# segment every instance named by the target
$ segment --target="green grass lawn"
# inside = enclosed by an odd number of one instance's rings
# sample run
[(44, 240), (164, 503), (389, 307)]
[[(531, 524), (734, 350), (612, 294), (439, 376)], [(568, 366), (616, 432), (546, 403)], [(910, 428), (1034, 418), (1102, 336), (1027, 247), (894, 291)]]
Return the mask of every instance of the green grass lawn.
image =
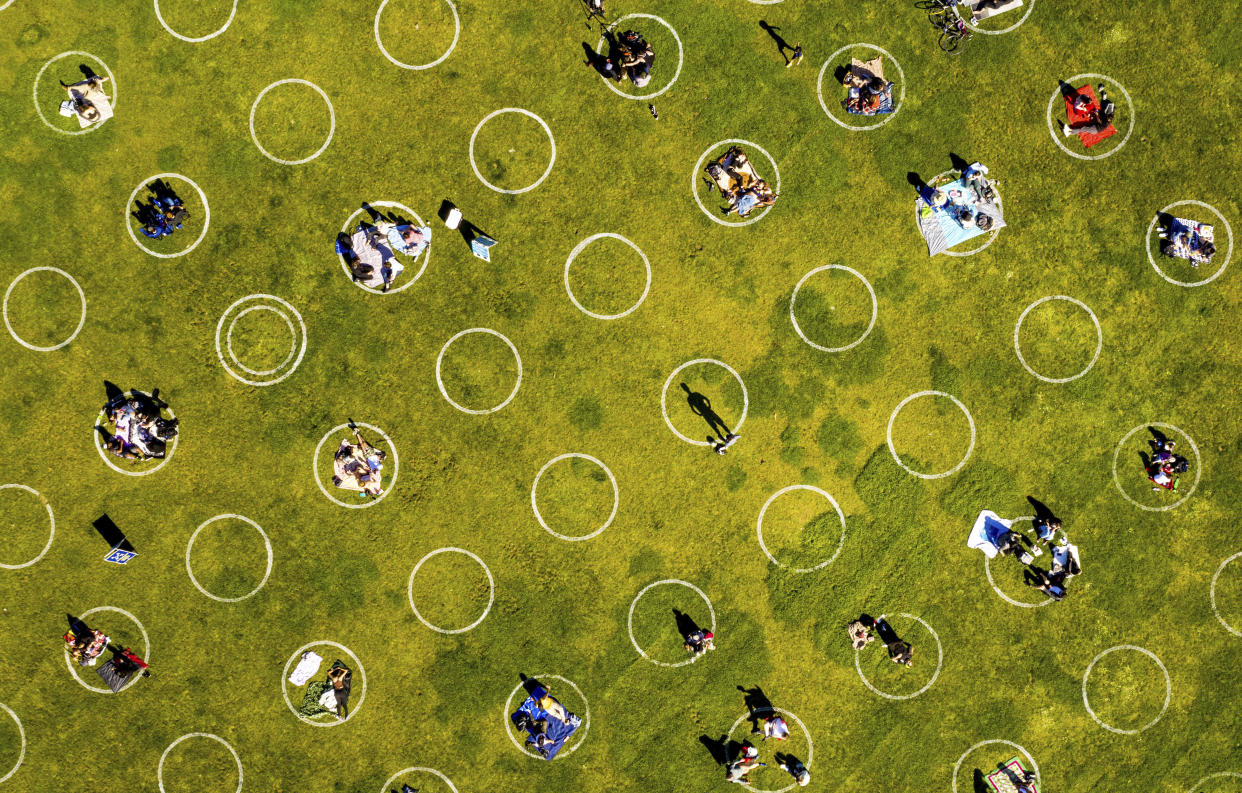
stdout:
[[(80, 284), (88, 306), (82, 332), (53, 351), (32, 350), (0, 338), (6, 471), (1, 482), (34, 487), (55, 514), (55, 539), (37, 564), (0, 571), (0, 625), (10, 654), (2, 702), (20, 718), (25, 757), (2, 790), (39, 793), (67, 787), (233, 793), (239, 781), (229, 746), (244, 763), (244, 791), (372, 793), (403, 768), (435, 768), (461, 791), (679, 792), (720, 790), (725, 776), (706, 745), (750, 730), (740, 686), (798, 718), (784, 750), (808, 761), (820, 791), (970, 791), (976, 768), (985, 771), (1018, 751), (1038, 762), (1046, 793), (1188, 792), (1200, 778), (1242, 768), (1241, 291), (1235, 262), (1218, 269), (1163, 258), (1145, 234), (1162, 207), (1203, 200), (1233, 223), (1241, 81), (1231, 8), (1039, 0), (1020, 29), (975, 37), (953, 57), (913, 4), (741, 0), (607, 4), (610, 15), (657, 14), (676, 30), (685, 55), (676, 83), (642, 102), (618, 97), (583, 61), (600, 37), (575, 1), (388, 0), (379, 35), (392, 59), (430, 69), (399, 69), (374, 40), (377, 2), (241, 2), (223, 34), (182, 42), (161, 28), (152, 2), (13, 2), (0, 12), (0, 286), (34, 267), (58, 267)], [(1032, 495), (1059, 513), (1084, 562), (1063, 603), (1024, 609), (1002, 600), (965, 541), (975, 515), (1030, 516)], [(908, 172), (929, 179), (951, 167), (951, 155), (984, 161), (998, 181), (1008, 226), (970, 258), (928, 257), (914, 220)], [(363, 202), (400, 202), (435, 230), (427, 269), (406, 290), (369, 294), (350, 283), (333, 242)], [(106, 379), (125, 389), (159, 389), (182, 422), (177, 454), (141, 478), (112, 471), (91, 446)], [(521, 107), (544, 120), (554, 136), (555, 162), (540, 186), (521, 194), (488, 190), (471, 169), (470, 138), (485, 115)], [(180, 258), (154, 258), (130, 241), (131, 192), (157, 174), (176, 174), (202, 188), (212, 216), (202, 243)], [(1061, 77), (1103, 73), (1126, 88), (1105, 160), (1068, 157), (1052, 140), (1046, 114)], [(729, 229), (694, 165), (741, 138), (769, 153), (780, 173), (780, 200), (756, 223)], [(90, 619), (117, 641), (146, 650), (153, 673), (116, 697), (86, 691), (61, 653), (66, 614), (110, 606)], [(536, 120), (504, 112), (477, 129), (473, 167), (495, 187), (525, 189), (545, 173), (554, 148)], [(901, 62), (901, 110), (878, 130), (848, 131), (825, 116), (823, 101), (844, 124), (835, 68), (878, 45)], [(6, 298), (11, 331), (35, 348), (64, 342), (78, 325), (82, 301), (71, 281), (48, 269), (20, 279)], [(542, 677), (588, 723), (552, 764), (523, 755), (510, 740), (521, 674)], [(346, 724), (313, 728), (290, 713), (303, 691), (281, 675), (299, 647), (354, 666), (354, 708)], [(351, 417), (392, 440), (382, 502), (331, 487), (331, 455)], [(37, 495), (0, 489), (1, 564), (20, 565), (48, 542), (47, 511)], [(111, 73), (116, 116), (81, 136), (56, 110), (80, 62)], [(1192, 461), (1177, 494), (1152, 493), (1138, 460), (1159, 421)], [(914, 667), (889, 663), (877, 644), (854, 656), (843, 626), (861, 612), (884, 613), (915, 648)], [(209, 36), (230, 18), (230, 0), (161, 0), (164, 22), (187, 38)], [(446, 198), (499, 244), (486, 264), (435, 217)], [(700, 444), (714, 430), (689, 408), (683, 382), (742, 437), (723, 457)], [(107, 513), (140, 551), (125, 568), (105, 563), (93, 520)], [(657, 48), (649, 93), (670, 86), (676, 43), (659, 23), (635, 20)], [(155, 253), (181, 252), (197, 238), (207, 216), (189, 182), (174, 181), (192, 215)], [(718, 648), (689, 665), (673, 611), (710, 626)], [(1018, 602), (1041, 603), (1012, 558), (993, 560), (995, 586)], [(803, 45), (805, 62), (787, 70), (761, 20)], [(22, 746), (16, 723), (0, 712), (0, 777)], [(752, 788), (784, 787), (769, 741)], [(418, 771), (393, 782), (448, 793), (440, 775)], [(1242, 777), (1213, 777), (1195, 793), (1240, 793)], [(1224, 263), (1224, 224), (1200, 206), (1175, 214), (1215, 223)], [(761, 175), (776, 182), (767, 156), (748, 148)]]

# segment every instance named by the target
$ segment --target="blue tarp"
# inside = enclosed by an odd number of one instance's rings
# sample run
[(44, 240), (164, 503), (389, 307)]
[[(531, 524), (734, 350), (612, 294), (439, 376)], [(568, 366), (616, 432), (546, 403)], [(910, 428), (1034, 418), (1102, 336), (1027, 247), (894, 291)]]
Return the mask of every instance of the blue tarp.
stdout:
[[(951, 196), (948, 204), (942, 209), (932, 210), (925, 199), (921, 197), (916, 201), (916, 220), (929, 249), (929, 255), (933, 256), (975, 237), (998, 230), (1006, 225), (1001, 208), (995, 201), (988, 200), (972, 205), (976, 211), (989, 215), (993, 221), (992, 229), (985, 231), (976, 226), (964, 227), (954, 218), (954, 211), (964, 204), (973, 204), (966, 197), (973, 197), (973, 190), (959, 178), (937, 188), (942, 192)], [(956, 199), (952, 198), (954, 191), (960, 196)]]
[(998, 552), (998, 547), (1002, 538), (1009, 531), (1013, 521), (1001, 518), (995, 513), (989, 510), (985, 510), (980, 513), (975, 522), (968, 537), (968, 547), (981, 549), (989, 558), (994, 558)]
[[(517, 727), (527, 733), (526, 743), (532, 747), (547, 760), (553, 760), (566, 741), (581, 725), (581, 718), (567, 711), (568, 724), (544, 710), (537, 701), (535, 694), (544, 695), (547, 691), (538, 687), (519, 707), (510, 717)], [(538, 732), (533, 723), (544, 720), (546, 727), (543, 733)], [(548, 740), (540, 747), (536, 739), (537, 735), (545, 735)]]

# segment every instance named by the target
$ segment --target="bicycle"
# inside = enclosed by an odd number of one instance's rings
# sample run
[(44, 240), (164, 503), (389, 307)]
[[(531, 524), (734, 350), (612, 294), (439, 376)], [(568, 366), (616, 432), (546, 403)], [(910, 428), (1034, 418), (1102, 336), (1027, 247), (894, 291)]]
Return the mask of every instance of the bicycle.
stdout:
[(957, 52), (961, 43), (972, 38), (973, 33), (951, 5), (943, 5), (938, 8), (929, 11), (929, 18), (934, 27), (940, 30), (938, 44), (943, 51), (951, 54)]

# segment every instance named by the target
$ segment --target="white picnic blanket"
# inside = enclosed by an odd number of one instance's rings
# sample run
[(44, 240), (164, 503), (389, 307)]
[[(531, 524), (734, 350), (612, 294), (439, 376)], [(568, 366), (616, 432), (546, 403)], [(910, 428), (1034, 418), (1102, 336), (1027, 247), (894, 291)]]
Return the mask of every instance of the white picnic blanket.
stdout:
[(1012, 527), (1013, 521), (1001, 518), (995, 513), (989, 510), (985, 510), (980, 513), (970, 531), (967, 544), (971, 548), (976, 548), (984, 552), (989, 559), (995, 558), (999, 551), (997, 541)]
[(323, 658), (313, 651), (305, 651), (298, 664), (289, 678), (289, 682), (296, 686), (302, 686), (313, 677), (321, 665)]
[(100, 83), (84, 80), (69, 86), (67, 90), (73, 98), (82, 98), (94, 105), (100, 115), (93, 121), (85, 119), (81, 114), (76, 114), (80, 127), (84, 128), (102, 123), (113, 116), (113, 110), (108, 97), (103, 91)]
[(397, 261), (394, 253), (386, 241), (374, 239), (379, 235), (371, 235), (365, 229), (354, 233), (351, 237), (352, 249), (362, 262), (372, 266), (371, 278), (359, 281), (364, 285), (373, 288), (381, 288), (386, 281), (393, 282), (404, 269), (404, 265)]

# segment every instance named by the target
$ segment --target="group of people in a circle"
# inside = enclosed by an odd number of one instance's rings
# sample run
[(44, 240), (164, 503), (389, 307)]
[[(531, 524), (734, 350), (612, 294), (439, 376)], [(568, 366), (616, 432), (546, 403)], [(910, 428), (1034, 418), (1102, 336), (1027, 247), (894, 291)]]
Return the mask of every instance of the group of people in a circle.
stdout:
[[(747, 688), (738, 686), (744, 697), (744, 701), (752, 727), (751, 734), (760, 737), (761, 742), (772, 740), (782, 742), (789, 739), (790, 727), (778, 709), (774, 708), (760, 687)], [(720, 745), (726, 753), (724, 760), (726, 781), (745, 785), (750, 783), (749, 775), (757, 769), (767, 767), (767, 763), (759, 762), (760, 750), (747, 739), (738, 746), (725, 737)], [(791, 775), (798, 786), (807, 786), (810, 781), (810, 773), (803, 761), (790, 753), (776, 752), (774, 758), (778, 767)]]
[(393, 212), (385, 214), (368, 205), (363, 204), (370, 216), (370, 221), (360, 222), (352, 232), (341, 232), (336, 239), (336, 253), (342, 257), (353, 280), (367, 287), (387, 292), (405, 269), (405, 262), (413, 262), (427, 250), (432, 238), (430, 226), (420, 225)]
[(1154, 491), (1163, 492), (1177, 491), (1179, 483), (1179, 475), (1189, 472), (1189, 460), (1176, 452), (1176, 442), (1154, 428), (1150, 428), (1154, 436), (1147, 442), (1151, 449), (1151, 455), (1141, 454), (1145, 471)]
[(164, 417), (163, 411), (170, 406), (159, 397), (159, 388), (148, 394), (135, 390), (125, 393), (111, 383), (105, 383), (109, 398), (101, 410), (103, 421), (95, 427), (102, 437), (102, 447), (112, 455), (126, 459), (145, 460), (165, 457), (168, 445), (178, 433), (179, 419), (172, 417)]
[(183, 201), (171, 186), (160, 178), (148, 185), (149, 195), (145, 205), (139, 197), (131, 214), (138, 223), (140, 232), (149, 239), (160, 239), (171, 235), (176, 231), (182, 229), (184, 221), (190, 216)]
[(356, 424), (351, 420), (348, 425), (352, 432), (355, 443), (351, 443), (348, 437), (342, 439), (334, 455), (332, 483), (339, 488), (358, 492), (360, 499), (377, 498), (382, 495), (382, 477), (386, 452), (375, 447), (364, 438)]
[(82, 619), (67, 614), (69, 629), (62, 637), (65, 650), (71, 662), (81, 667), (95, 667), (105, 650), (112, 651), (112, 657), (97, 671), (100, 678), (115, 692), (124, 687), (135, 674), (140, 674), (144, 677), (150, 677), (149, 666), (146, 661), (129, 647), (113, 644), (111, 638), (104, 631), (88, 626)]

